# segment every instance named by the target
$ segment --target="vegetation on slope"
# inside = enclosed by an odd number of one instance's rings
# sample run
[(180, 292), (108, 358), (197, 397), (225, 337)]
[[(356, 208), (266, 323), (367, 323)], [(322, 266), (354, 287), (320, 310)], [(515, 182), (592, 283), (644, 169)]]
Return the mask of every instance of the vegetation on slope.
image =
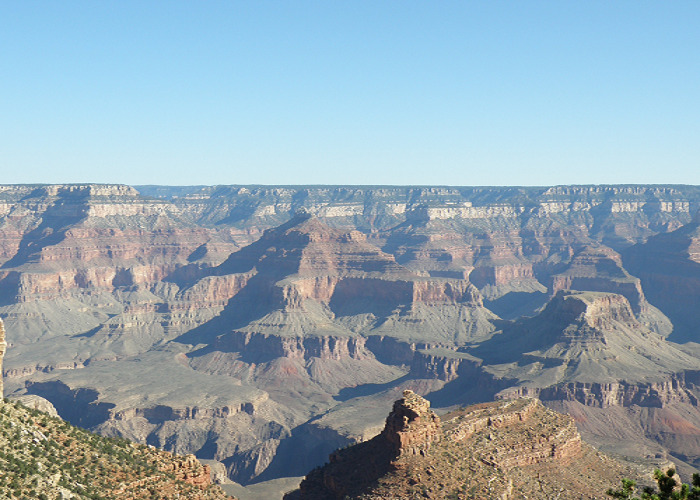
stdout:
[(692, 482), (692, 486), (687, 484), (679, 484), (674, 477), (675, 473), (675, 469), (670, 469), (665, 473), (657, 469), (654, 475), (658, 486), (658, 490), (650, 486), (642, 487), (641, 496), (635, 496), (636, 490), (636, 482), (628, 479), (622, 479), (622, 488), (618, 490), (608, 489), (607, 495), (617, 499), (636, 500), (700, 500), (700, 474), (693, 474)]
[(123, 439), (104, 438), (39, 411), (5, 400), (0, 402), (0, 498), (53, 500), (66, 498), (89, 499), (160, 499), (183, 498), (203, 500), (228, 498), (219, 487), (208, 485), (207, 473), (202, 465), (188, 457), (180, 457), (148, 446), (138, 445)]

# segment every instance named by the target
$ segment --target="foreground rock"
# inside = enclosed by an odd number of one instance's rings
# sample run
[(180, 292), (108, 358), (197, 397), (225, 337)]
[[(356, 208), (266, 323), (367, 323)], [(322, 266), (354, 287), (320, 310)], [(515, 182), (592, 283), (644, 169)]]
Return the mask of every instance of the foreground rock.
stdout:
[(323, 500), (351, 498), (367, 499), (451, 498), (550, 499), (604, 498), (604, 491), (625, 476), (638, 477), (641, 473), (639, 469), (605, 456), (583, 443), (572, 419), (547, 409), (535, 400), (524, 399), (477, 405), (447, 414), (440, 419), (430, 410), (428, 401), (407, 390), (403, 398), (396, 402), (382, 433), (370, 441), (333, 453), (330, 458), (330, 463), (311, 472), (302, 482), (298, 491), (288, 494), (285, 499)]

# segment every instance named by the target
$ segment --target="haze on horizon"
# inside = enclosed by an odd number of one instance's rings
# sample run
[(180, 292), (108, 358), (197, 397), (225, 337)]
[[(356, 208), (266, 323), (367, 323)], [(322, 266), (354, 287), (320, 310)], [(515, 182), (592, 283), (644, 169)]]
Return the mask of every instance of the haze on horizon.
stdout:
[(0, 8), (0, 66), (5, 67), (0, 104), (0, 171), (3, 183), (86, 182), (177, 185), (250, 184), (495, 185), (614, 184), (700, 184), (700, 32), (700, 2), (621, 1), (613, 2), (395, 2), (182, 2), (4, 2)]

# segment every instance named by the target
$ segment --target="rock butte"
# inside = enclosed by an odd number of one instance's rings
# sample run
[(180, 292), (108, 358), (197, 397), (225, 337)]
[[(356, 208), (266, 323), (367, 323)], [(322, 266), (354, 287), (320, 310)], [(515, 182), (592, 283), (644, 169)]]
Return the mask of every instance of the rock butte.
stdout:
[(442, 498), (531, 498), (535, 499), (560, 498), (602, 498), (607, 482), (615, 482), (625, 475), (636, 478), (642, 474), (640, 470), (599, 453), (583, 443), (572, 418), (547, 410), (535, 399), (522, 399), (472, 406), (449, 413), (440, 418), (431, 411), (427, 401), (408, 389), (395, 404), (387, 419), (383, 432), (371, 440), (333, 453), (328, 464), (314, 470), (301, 482), (300, 489), (285, 496), (285, 500), (326, 500), (350, 498), (374, 499)]

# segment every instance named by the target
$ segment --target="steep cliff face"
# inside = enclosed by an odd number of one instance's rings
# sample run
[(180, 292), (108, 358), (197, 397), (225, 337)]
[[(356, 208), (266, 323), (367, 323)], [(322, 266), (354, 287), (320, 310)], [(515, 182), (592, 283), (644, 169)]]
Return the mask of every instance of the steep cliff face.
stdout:
[(700, 218), (700, 212), (691, 223), (667, 234), (661, 234), (650, 238), (646, 243), (637, 245), (624, 252), (625, 262), (629, 269), (639, 277), (651, 303), (660, 308), (670, 319), (673, 324), (674, 330), (671, 338), (678, 341), (697, 341), (698, 337), (697, 323), (694, 316), (688, 311), (696, 311), (700, 305)]
[[(430, 498), (550, 498), (554, 492), (561, 498), (579, 498), (587, 493), (596, 496), (606, 489), (605, 484), (625, 473), (640, 474), (623, 464), (602, 456), (583, 444), (572, 418), (547, 410), (534, 400), (526, 399), (478, 405), (444, 415), (441, 419), (429, 410), (427, 401), (407, 390), (402, 399), (396, 402), (382, 433), (370, 441), (333, 453), (328, 464), (309, 473), (302, 482), (298, 491), (286, 495), (285, 499), (397, 498), (414, 498), (418, 495)], [(565, 469), (567, 473), (564, 480), (562, 473)]]
[(594, 382), (568, 382), (545, 388), (529, 387), (522, 387), (502, 392), (501, 397), (535, 397), (543, 401), (575, 401), (589, 407), (606, 408), (618, 406), (627, 407), (633, 406), (659, 408), (678, 403), (690, 405), (694, 407), (698, 407), (698, 398), (693, 392), (695, 384), (687, 384), (683, 374), (679, 374), (659, 382), (630, 382), (626, 381), (602, 383)]

